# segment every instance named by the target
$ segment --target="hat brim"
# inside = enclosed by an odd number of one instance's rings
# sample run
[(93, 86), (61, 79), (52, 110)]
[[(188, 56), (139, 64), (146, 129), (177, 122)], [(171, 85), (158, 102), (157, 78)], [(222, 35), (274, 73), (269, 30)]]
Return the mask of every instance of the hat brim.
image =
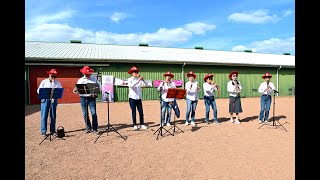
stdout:
[(84, 74), (91, 74), (95, 71), (92, 69), (90, 69), (89, 72), (83, 71), (83, 69), (80, 69), (80, 72)]
[(272, 78), (272, 76), (262, 76), (263, 79), (268, 78)]
[(53, 73), (49, 71), (45, 71), (48, 73), (46, 74), (52, 74), (57, 75), (59, 73)]
[(164, 77), (169, 76), (172, 78), (174, 78), (174, 75), (172, 74), (164, 74)]
[(194, 77), (195, 79), (196, 77), (196, 75), (194, 74), (187, 74), (187, 77), (191, 76), (190, 75)]
[(208, 81), (206, 80), (211, 77), (212, 79), (214, 75), (215, 74), (212, 74), (204, 77), (204, 81)]
[(130, 70), (129, 69), (128, 74), (133, 74), (131, 73), (136, 72), (137, 73), (141, 71), (139, 70)]

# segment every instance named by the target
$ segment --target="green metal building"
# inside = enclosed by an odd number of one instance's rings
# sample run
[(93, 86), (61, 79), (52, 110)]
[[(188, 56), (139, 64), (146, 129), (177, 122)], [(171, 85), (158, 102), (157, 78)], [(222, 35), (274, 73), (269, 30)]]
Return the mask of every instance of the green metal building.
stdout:
[[(241, 93), (242, 97), (260, 96), (257, 90), (261, 82), (263, 82), (262, 76), (265, 72), (269, 72), (273, 76), (271, 80), (275, 85), (279, 92), (278, 96), (289, 96), (294, 95), (295, 79), (295, 56), (280, 54), (269, 54), (246, 52), (222, 51), (199, 49), (192, 49), (170, 48), (143, 46), (131, 46), (99, 44), (73, 43), (47, 42), (37, 42), (25, 41), (25, 104), (37, 104), (35, 91), (41, 80), (47, 76), (45, 72), (52, 68), (56, 68), (61, 76), (57, 77), (65, 88), (65, 100), (61, 103), (68, 103), (79, 102), (78, 97), (71, 93), (73, 86), (77, 79), (81, 77), (79, 70), (83, 65), (88, 65), (96, 71), (101, 68), (101, 75), (111, 75), (116, 78), (125, 79), (131, 77), (127, 72), (132, 66), (136, 66), (141, 70), (140, 74), (147, 80), (164, 80), (163, 74), (167, 71), (171, 71), (174, 75), (174, 79), (183, 80), (184, 84), (187, 80), (186, 73), (191, 70), (195, 72), (201, 88), (205, 74), (210, 73), (215, 74), (214, 80), (220, 87), (220, 95), (216, 94), (216, 98), (224, 98), (228, 97), (227, 87), (228, 75), (231, 71), (235, 70), (239, 72), (238, 80), (242, 83), (243, 89)], [(128, 87), (120, 86), (114, 86), (114, 97), (116, 102), (128, 100)], [(159, 94), (154, 87), (147, 87), (142, 90), (143, 100), (154, 100), (159, 99)], [(203, 97), (203, 91), (200, 91), (199, 98)]]

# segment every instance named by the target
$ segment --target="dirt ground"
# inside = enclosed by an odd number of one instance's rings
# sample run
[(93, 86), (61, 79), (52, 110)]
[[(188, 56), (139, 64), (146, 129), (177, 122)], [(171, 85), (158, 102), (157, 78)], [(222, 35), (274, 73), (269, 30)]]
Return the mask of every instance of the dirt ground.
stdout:
[[(196, 121), (197, 127), (185, 126), (186, 101), (178, 99), (181, 117), (176, 119), (176, 126), (182, 130), (177, 129), (173, 136), (167, 133), (156, 140), (158, 133), (154, 134), (159, 127), (160, 117), (160, 101), (143, 101), (143, 106), (145, 117), (145, 122), (150, 128), (146, 130), (133, 131), (130, 108), (128, 102), (109, 103), (110, 117), (110, 123), (120, 134), (113, 132), (104, 133), (99, 137), (93, 134), (83, 134), (84, 124), (80, 104), (59, 104), (57, 110), (57, 126), (63, 126), (66, 133), (64, 140), (55, 139), (45, 140), (39, 145), (43, 138), (40, 133), (40, 105), (25, 105), (25, 179), (70, 179), (74, 180), (91, 179), (187, 179), (219, 179), (224, 180), (237, 179), (254, 179), (291, 180), (295, 179), (295, 97), (276, 97), (275, 110), (275, 126), (269, 125), (263, 125), (259, 130), (258, 118), (260, 107), (258, 98), (242, 98), (242, 107), (244, 112), (240, 114), (241, 124), (234, 124), (229, 122), (228, 105), (228, 99), (217, 99), (218, 115), (220, 126), (212, 123), (207, 126), (205, 122), (205, 108), (203, 100), (199, 100), (196, 112)], [(103, 132), (108, 122), (107, 103), (97, 103), (97, 108), (99, 131)], [(272, 101), (270, 115), (271, 121), (273, 116), (273, 103)], [(126, 136), (126, 140), (122, 139), (119, 135)], [(211, 110), (210, 119), (214, 116)]]

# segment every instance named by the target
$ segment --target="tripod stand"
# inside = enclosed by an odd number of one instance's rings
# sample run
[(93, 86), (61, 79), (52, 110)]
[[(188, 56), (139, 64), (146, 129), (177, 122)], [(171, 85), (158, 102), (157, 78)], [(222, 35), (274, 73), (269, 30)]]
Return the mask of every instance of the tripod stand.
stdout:
[[(48, 110), (50, 118), (50, 128), (52, 131), (51, 126), (52, 121), (51, 116), (51, 112), (52, 110), (51, 106), (55, 99), (62, 98), (62, 96), (64, 89), (62, 88), (40, 88), (39, 90), (39, 94), (38, 98), (41, 99), (48, 100), (50, 105), (49, 106), (49, 110)], [(41, 145), (41, 143), (49, 137), (50, 142), (51, 141), (55, 138), (50, 137), (53, 136), (53, 133), (49, 132), (51, 133), (45, 135), (44, 139), (38, 144)]]
[(105, 130), (101, 132), (94, 142), (95, 144), (96, 142), (100, 137), (103, 133), (107, 132), (107, 136), (108, 135), (108, 131), (112, 131), (120, 135), (120, 137), (124, 139), (125, 141), (126, 139), (126, 138), (122, 136), (119, 132), (116, 131), (110, 123), (109, 116), (109, 100), (110, 102), (109, 98), (109, 94), (108, 92), (104, 92), (107, 94), (107, 99), (106, 97), (107, 101), (107, 105), (108, 117), (108, 122), (107, 126)]
[[(273, 110), (272, 125), (270, 126), (275, 126), (276, 129), (277, 127), (276, 123), (274, 122), (278, 122), (279, 125), (278, 126), (281, 126), (284, 130), (288, 132), (282, 125), (279, 121), (280, 120), (275, 120), (275, 94), (279, 92), (275, 90), (273, 90)], [(263, 126), (267, 124), (265, 123), (261, 125), (258, 129), (259, 129)]]
[(175, 112), (174, 116), (174, 120), (173, 125), (169, 130), (173, 128), (173, 136), (174, 136), (176, 129), (175, 131), (176, 127), (178, 129), (177, 131), (179, 130), (184, 133), (184, 131), (180, 129), (180, 128), (176, 126), (175, 119), (180, 117), (180, 113), (178, 105), (176, 101), (176, 98), (183, 99), (185, 95), (186, 91), (185, 89), (174, 88), (170, 88), (168, 89), (167, 98), (174, 98), (173, 104), (174, 112)]
[(162, 112), (162, 103), (161, 105), (162, 100), (161, 98), (162, 92), (162, 88), (160, 88), (159, 96), (160, 104), (160, 127), (156, 130), (154, 134), (156, 134), (158, 131), (158, 134), (156, 139), (157, 141), (160, 134), (163, 138), (162, 128), (163, 129), (170, 134), (172, 135), (174, 134), (171, 134), (168, 130), (163, 127), (162, 118), (161, 116)]

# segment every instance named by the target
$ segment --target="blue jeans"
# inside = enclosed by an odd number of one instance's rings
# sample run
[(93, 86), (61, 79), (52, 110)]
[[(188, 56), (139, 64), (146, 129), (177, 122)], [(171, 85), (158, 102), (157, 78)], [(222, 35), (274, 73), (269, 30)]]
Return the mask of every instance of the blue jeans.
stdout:
[[(96, 98), (88, 97), (84, 97), (80, 96), (80, 101), (83, 115), (84, 121), (86, 125), (86, 129), (91, 130), (97, 130), (98, 124), (96, 109)], [(88, 107), (90, 107), (90, 110), (92, 118), (92, 127), (91, 125), (88, 112)]]
[(57, 104), (57, 99), (54, 99), (54, 103), (53, 101), (52, 103), (50, 99), (41, 99), (41, 129), (40, 127), (41, 134), (46, 134), (47, 130), (47, 122), (49, 111), (49, 107), (50, 109), (50, 133), (55, 133), (56, 131), (55, 126), (56, 128), (56, 112)]
[(198, 100), (193, 101), (189, 99), (186, 99), (187, 105), (186, 118), (186, 122), (190, 121), (189, 120), (189, 117), (191, 111), (191, 122), (194, 122), (195, 117), (195, 113), (198, 101)]
[(269, 116), (270, 107), (271, 103), (271, 97), (270, 95), (266, 96), (268, 95), (262, 95), (260, 99), (260, 103), (261, 107), (259, 119), (259, 120), (263, 121), (261, 120), (267, 121)]
[[(172, 108), (172, 104), (168, 104), (170, 103), (168, 102), (161, 101), (161, 108), (162, 106), (161, 113), (161, 119), (162, 123), (170, 123), (171, 115)], [(167, 117), (165, 122), (165, 116), (167, 110)]]
[(132, 113), (132, 120), (134, 125), (137, 125), (136, 120), (136, 109), (138, 109), (140, 121), (140, 125), (144, 125), (144, 116), (143, 112), (142, 101), (141, 99), (137, 100), (130, 98), (129, 97), (129, 102)]
[(214, 97), (215, 96), (204, 96), (204, 101), (206, 109), (206, 120), (207, 124), (209, 122), (209, 118), (210, 106), (212, 107), (213, 111), (214, 121), (217, 121), (217, 108), (216, 103)]

